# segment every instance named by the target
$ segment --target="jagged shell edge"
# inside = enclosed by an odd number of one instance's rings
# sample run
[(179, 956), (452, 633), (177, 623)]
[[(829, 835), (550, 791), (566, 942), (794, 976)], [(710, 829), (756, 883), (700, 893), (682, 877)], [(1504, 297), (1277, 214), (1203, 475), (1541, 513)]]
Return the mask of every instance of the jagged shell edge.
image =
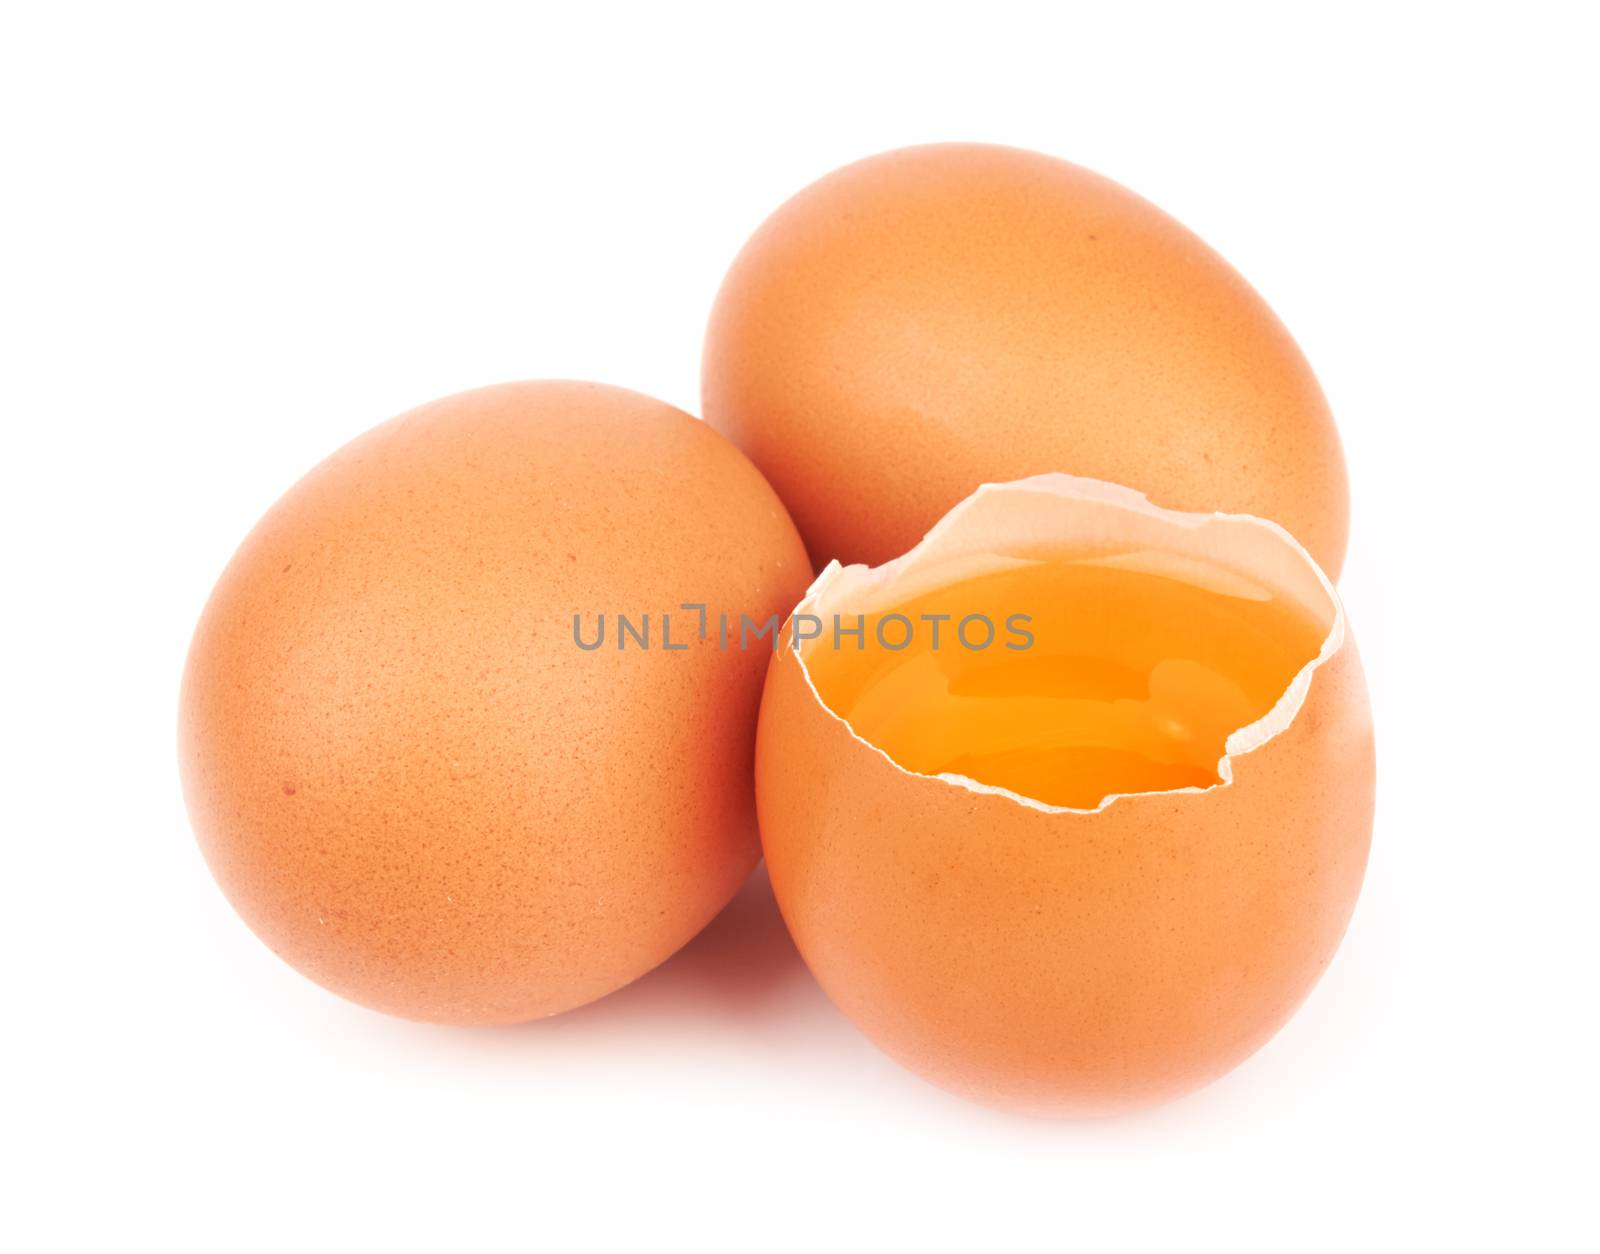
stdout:
[(802, 652), (796, 647), (794, 656), (812, 696), (826, 715), (843, 725), (850, 737), (901, 773), (977, 793), (998, 796), (1042, 813), (1087, 815), (1100, 813), (1114, 804), (1138, 798), (1208, 793), (1233, 786), (1232, 759), (1258, 750), (1291, 726), (1308, 696), (1315, 672), (1342, 649), (1347, 634), (1344, 608), (1331, 581), (1307, 551), (1287, 530), (1275, 522), (1254, 515), (1219, 512), (1203, 513), (1171, 510), (1151, 503), (1145, 493), (1117, 484), (1057, 472), (1004, 483), (985, 483), (951, 509), (910, 551), (878, 567), (844, 566), (834, 559), (818, 574), (792, 613), (800, 614), (816, 603), (842, 573), (859, 572), (880, 586), (888, 583), (955, 527), (984, 495), (998, 493), (1036, 493), (1112, 506), (1191, 530), (1215, 522), (1259, 527), (1280, 542), (1313, 573), (1333, 609), (1333, 618), (1317, 654), (1298, 671), (1276, 702), (1261, 718), (1229, 734), (1217, 766), (1219, 782), (1208, 786), (1107, 795), (1092, 810), (1058, 806), (954, 773), (931, 775), (909, 770), (860, 734), (820, 696)]

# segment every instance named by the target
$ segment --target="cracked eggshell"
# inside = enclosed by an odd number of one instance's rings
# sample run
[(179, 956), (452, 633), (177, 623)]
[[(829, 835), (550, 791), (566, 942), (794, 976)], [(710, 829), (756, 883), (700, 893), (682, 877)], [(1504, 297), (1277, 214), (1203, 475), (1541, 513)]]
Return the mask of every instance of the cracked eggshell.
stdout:
[(1040, 1114), (1100, 1114), (1170, 1099), (1226, 1073), (1264, 1043), (1292, 1014), (1328, 964), (1346, 928), (1362, 881), (1371, 833), (1374, 787), (1372, 726), (1361, 666), (1332, 586), (1291, 536), (1261, 519), (1164, 511), (1127, 489), (1055, 475), (983, 489), (951, 513), (917, 550), (882, 570), (829, 566), (795, 612), (871, 612), (969, 553), (1004, 553), (1006, 544), (1089, 536), (1224, 562), (1322, 616), (1326, 642), (1268, 715), (1229, 738), (1223, 785), (1116, 797), (1094, 812), (1047, 807), (955, 777), (911, 774), (865, 741), (817, 698), (800, 653), (786, 647), (768, 673), (755, 760), (762, 839), (776, 897), (801, 953), (833, 1002), (887, 1053), (932, 1082), (983, 1103)]
[(815, 561), (882, 563), (913, 546), (934, 522), (981, 483), (1060, 471), (1128, 484), (1168, 508), (1244, 512), (1279, 521), (1337, 578), (1347, 542), (1348, 492), (1340, 441), (1326, 402), (1306, 359), (1268, 305), (1224, 259), (1163, 211), (1098, 174), (1043, 154), (990, 145), (942, 144), (887, 152), (836, 171), (799, 192), (761, 225), (734, 262), (716, 300), (704, 345), (703, 415), (747, 452), (787, 503)]
[[(594, 1000), (643, 974), (691, 938), (727, 901), (758, 860), (752, 785), (753, 731), (768, 653), (725, 651), (696, 639), (697, 615), (673, 615), (674, 651), (660, 648), (661, 615), (688, 601), (761, 618), (789, 611), (811, 576), (802, 545), (777, 496), (733, 445), (684, 413), (637, 393), (585, 383), (527, 382), (462, 393), (380, 425), (324, 461), (275, 504), (233, 557), (206, 607), (193, 640), (181, 696), (180, 763), (193, 826), (213, 874), (243, 919), (275, 952), (312, 979), (356, 1002), (403, 1017), (444, 1022), (510, 1022), (552, 1014)], [(591, 639), (599, 614), (651, 615), (653, 648), (580, 650), (573, 641), (574, 613)]]

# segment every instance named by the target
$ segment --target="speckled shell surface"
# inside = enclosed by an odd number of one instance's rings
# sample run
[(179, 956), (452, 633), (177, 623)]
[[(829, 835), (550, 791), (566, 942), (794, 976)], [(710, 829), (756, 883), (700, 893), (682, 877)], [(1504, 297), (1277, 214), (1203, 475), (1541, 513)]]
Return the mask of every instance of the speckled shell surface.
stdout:
[(1031, 808), (1012, 797), (904, 771), (820, 703), (794, 650), (785, 649), (768, 675), (755, 759), (762, 839), (777, 901), (805, 960), (834, 1003), (889, 1055), (942, 1087), (987, 1104), (1050, 1116), (1102, 1114), (1167, 1100), (1221, 1076), (1261, 1046), (1292, 1014), (1330, 961), (1351, 917), (1363, 876), (1371, 834), (1374, 793), (1373, 733), (1363, 674), (1353, 640), (1348, 635), (1314, 670), (1293, 720), (1263, 743), (1231, 757), (1232, 783), (1207, 790), (1120, 796), (1095, 813)]
[[(726, 902), (758, 860), (751, 779), (754, 723), (769, 652), (718, 649), (681, 602), (761, 618), (788, 613), (811, 577), (802, 545), (777, 496), (733, 445), (684, 413), (639, 394), (593, 384), (538, 382), (487, 388), (431, 403), (372, 430), (324, 461), (276, 503), (236, 553), (211, 596), (194, 637), (181, 695), (180, 756), (186, 796), (199, 843), (218, 882), (248, 925), (285, 960), (335, 992), (383, 1012), (438, 1022), (511, 1022), (555, 1013), (602, 996), (649, 970), (693, 936)], [(650, 615), (652, 648), (616, 648), (615, 614)], [(602, 648), (585, 652), (573, 640), (574, 613), (591, 642), (600, 613), (611, 629)], [(661, 648), (662, 613), (668, 612), (681, 650)]]
[(786, 502), (815, 561), (882, 563), (911, 547), (939, 517), (980, 484), (1055, 470), (1127, 484), (1168, 508), (1246, 512), (1282, 523), (1336, 579), (1346, 550), (1348, 495), (1342, 451), (1326, 401), (1302, 353), (1264, 301), (1220, 256), (1169, 216), (1119, 185), (1065, 161), (1013, 148), (954, 144), (895, 150), (843, 168), (800, 191), (762, 225), (737, 257), (718, 296), (708, 329), (703, 362), (703, 414), (750, 455)]

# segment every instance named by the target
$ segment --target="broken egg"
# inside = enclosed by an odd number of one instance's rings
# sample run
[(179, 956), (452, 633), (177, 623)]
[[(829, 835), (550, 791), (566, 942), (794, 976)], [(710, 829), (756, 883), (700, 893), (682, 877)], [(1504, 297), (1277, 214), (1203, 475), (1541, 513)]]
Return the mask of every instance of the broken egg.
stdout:
[(243, 920), (284, 960), (334, 992), (383, 1012), (436, 1022), (500, 1023), (551, 1015), (595, 999), (642, 975), (682, 946), (728, 901), (759, 859), (752, 781), (753, 730), (770, 648), (725, 649), (708, 626), (726, 615), (784, 616), (811, 578), (803, 547), (782, 505), (756, 469), (724, 438), (683, 412), (637, 393), (585, 383), (533, 382), (487, 388), (439, 400), (378, 426), (317, 466), (268, 511), (223, 572), (195, 632), (181, 693), (180, 762), (192, 824), (212, 873)]
[(882, 563), (912, 547), (935, 521), (980, 484), (1060, 471), (1127, 484), (1168, 508), (1249, 512), (1284, 525), (1336, 579), (1347, 543), (1348, 492), (1341, 444), (1327, 403), (1304, 355), (1265, 301), (1224, 259), (1168, 214), (1108, 178), (1045, 154), (984, 144), (939, 144), (887, 152), (839, 169), (800, 191), (763, 223), (735, 259), (717, 296), (706, 335), (702, 367), (703, 416), (747, 452), (785, 501), (818, 567), (827, 561)]
[(937, 1084), (985, 1103), (1048, 1115), (1105, 1113), (1171, 1098), (1224, 1074), (1265, 1042), (1294, 1011), (1331, 959), (1351, 915), (1364, 872), (1373, 812), (1373, 738), (1361, 666), (1333, 585), (1301, 546), (1277, 524), (1238, 514), (1172, 512), (1125, 487), (1053, 473), (980, 489), (957, 506), (910, 552), (880, 567), (829, 565), (796, 609), (766, 685), (755, 760), (762, 839), (778, 904), (806, 961), (832, 1000), (890, 1055)]

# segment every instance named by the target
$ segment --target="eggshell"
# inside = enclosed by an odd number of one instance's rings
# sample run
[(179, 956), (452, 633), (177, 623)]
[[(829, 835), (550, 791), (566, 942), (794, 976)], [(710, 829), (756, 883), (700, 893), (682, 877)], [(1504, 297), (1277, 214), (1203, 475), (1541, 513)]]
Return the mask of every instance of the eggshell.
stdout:
[[(271, 508), (223, 573), (195, 634), (181, 696), (180, 762), (192, 821), (207, 861), (234, 908), (269, 946), (310, 978), (359, 1003), (405, 1017), (445, 1022), (511, 1022), (556, 1013), (614, 991), (672, 954), (719, 910), (758, 860), (751, 777), (755, 717), (770, 651), (717, 648), (716, 614), (784, 615), (811, 577), (801, 543), (779, 500), (746, 458), (711, 429), (663, 403), (623, 390), (583, 383), (533, 382), (486, 388), (437, 401), (383, 424), (326, 459)], [(605, 646), (589, 652), (574, 644), (573, 615), (591, 642), (601, 613), (652, 621), (651, 648)], [(703, 642), (685, 601), (706, 604), (712, 629)], [(675, 646), (663, 649), (661, 614), (669, 612)]]
[(938, 518), (981, 483), (1059, 471), (1128, 484), (1166, 507), (1247, 512), (1279, 521), (1337, 578), (1346, 547), (1348, 494), (1341, 447), (1327, 403), (1303, 355), (1261, 297), (1214, 250), (1152, 204), (1086, 169), (1037, 153), (988, 145), (946, 144), (891, 151), (843, 168), (799, 192), (762, 225), (735, 260), (714, 306), (703, 353), (703, 408), (706, 419), (746, 451), (785, 499), (815, 561), (882, 563), (911, 547)]
[(1135, 492), (1059, 475), (985, 489), (956, 509), (915, 552), (880, 571), (830, 566), (795, 613), (868, 612), (952, 557), (1070, 535), (1203, 555), (1309, 607), (1328, 627), (1324, 644), (1267, 716), (1230, 736), (1217, 787), (1114, 797), (1093, 812), (1047, 806), (956, 777), (910, 774), (820, 702), (799, 653), (785, 648), (768, 675), (757, 743), (757, 788), (763, 843), (777, 900), (801, 953), (832, 1000), (878, 1045), (914, 1072), (980, 1102), (1041, 1114), (1100, 1114), (1168, 1099), (1224, 1074), (1264, 1043), (1290, 1016), (1328, 964), (1345, 930), (1364, 874), (1373, 814), (1374, 776), (1372, 729), (1361, 666), (1331, 585), (1285, 532), (1258, 519), (1158, 511)]

